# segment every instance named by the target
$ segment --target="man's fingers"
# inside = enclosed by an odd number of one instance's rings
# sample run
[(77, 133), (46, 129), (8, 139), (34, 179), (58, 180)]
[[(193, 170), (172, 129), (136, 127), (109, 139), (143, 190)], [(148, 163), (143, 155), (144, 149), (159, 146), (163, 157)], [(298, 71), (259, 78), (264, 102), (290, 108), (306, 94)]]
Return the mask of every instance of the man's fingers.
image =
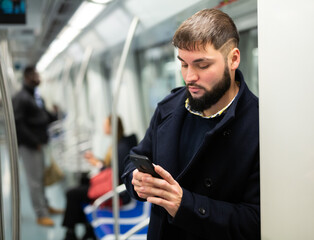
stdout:
[(132, 183), (134, 186), (134, 190), (137, 192), (138, 196), (154, 204), (156, 204), (166, 209), (171, 216), (175, 216), (176, 212), (177, 212), (181, 202), (182, 196), (182, 189), (179, 184), (175, 181), (169, 173), (160, 166), (156, 165), (155, 170), (163, 179), (152, 177), (151, 175), (138, 172), (134, 171)]
[(160, 198), (152, 196), (150, 196), (146, 198), (148, 202), (158, 205), (166, 209), (171, 216), (174, 217), (176, 214), (179, 207), (180, 203), (177, 204), (176, 202), (170, 201)]
[(155, 171), (165, 180), (169, 183), (171, 184), (175, 184), (176, 182), (173, 178), (170, 173), (169, 173), (160, 166), (159, 165), (155, 165)]

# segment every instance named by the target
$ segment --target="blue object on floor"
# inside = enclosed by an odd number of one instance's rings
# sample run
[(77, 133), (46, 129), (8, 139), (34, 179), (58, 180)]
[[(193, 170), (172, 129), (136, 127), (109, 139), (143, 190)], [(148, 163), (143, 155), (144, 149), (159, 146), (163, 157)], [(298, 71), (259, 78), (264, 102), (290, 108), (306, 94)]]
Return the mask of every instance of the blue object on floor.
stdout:
[[(120, 235), (124, 234), (136, 225), (142, 222), (149, 217), (151, 204), (147, 202), (132, 200), (129, 204), (125, 205), (120, 208), (120, 217), (119, 217)], [(104, 240), (114, 239), (114, 220), (112, 210), (111, 208), (98, 208), (96, 211), (96, 218), (95, 220), (92, 211), (93, 207), (91, 205), (87, 205), (84, 209), (84, 211), (88, 220), (94, 228), (95, 234), (99, 239)], [(142, 240), (146, 238), (148, 227), (146, 226), (138, 232), (131, 237), (130, 239)]]

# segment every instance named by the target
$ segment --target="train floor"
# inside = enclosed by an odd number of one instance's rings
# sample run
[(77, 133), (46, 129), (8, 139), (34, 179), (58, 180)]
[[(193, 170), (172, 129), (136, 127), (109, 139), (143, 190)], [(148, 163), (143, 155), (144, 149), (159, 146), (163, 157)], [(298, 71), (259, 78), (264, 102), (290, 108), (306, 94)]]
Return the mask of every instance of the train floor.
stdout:
[[(20, 240), (64, 240), (65, 230), (62, 226), (63, 214), (57, 215), (52, 215), (51, 217), (55, 223), (55, 227), (45, 227), (41, 226), (36, 223), (36, 217), (33, 210), (31, 203), (29, 192), (24, 171), (22, 166), (20, 166), (20, 181), (21, 217), (21, 225)], [(49, 204), (51, 206), (58, 209), (64, 209), (66, 200), (65, 199), (66, 183), (65, 185), (64, 181), (49, 186), (45, 189)], [(82, 236), (84, 231), (82, 226), (78, 225), (76, 228), (77, 235), (80, 237)]]

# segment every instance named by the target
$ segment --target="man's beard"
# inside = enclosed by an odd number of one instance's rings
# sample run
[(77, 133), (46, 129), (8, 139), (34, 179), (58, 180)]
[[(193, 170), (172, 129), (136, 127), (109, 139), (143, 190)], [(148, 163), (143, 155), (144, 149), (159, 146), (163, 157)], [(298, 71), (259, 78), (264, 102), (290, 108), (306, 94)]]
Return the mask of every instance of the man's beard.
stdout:
[[(216, 104), (229, 89), (231, 84), (231, 80), (229, 71), (228, 67), (225, 67), (224, 73), (222, 78), (217, 84), (213, 86), (212, 90), (208, 91), (204, 88), (195, 84), (188, 84), (186, 87), (186, 92), (187, 96), (189, 99), (189, 104), (192, 110), (200, 112), (210, 108), (212, 105)], [(198, 98), (193, 98), (191, 94), (188, 89), (189, 86), (193, 86), (193, 85), (203, 89), (205, 91), (204, 95)]]

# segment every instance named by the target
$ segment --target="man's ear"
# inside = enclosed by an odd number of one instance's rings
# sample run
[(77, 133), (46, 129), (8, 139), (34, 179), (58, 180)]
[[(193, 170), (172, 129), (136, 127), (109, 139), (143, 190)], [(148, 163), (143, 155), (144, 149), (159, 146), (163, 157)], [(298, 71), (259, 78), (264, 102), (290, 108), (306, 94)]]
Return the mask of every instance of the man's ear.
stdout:
[(230, 62), (229, 60), (230, 66), (230, 70), (236, 70), (238, 67), (240, 63), (240, 52), (238, 48), (234, 48), (230, 51), (229, 56)]

